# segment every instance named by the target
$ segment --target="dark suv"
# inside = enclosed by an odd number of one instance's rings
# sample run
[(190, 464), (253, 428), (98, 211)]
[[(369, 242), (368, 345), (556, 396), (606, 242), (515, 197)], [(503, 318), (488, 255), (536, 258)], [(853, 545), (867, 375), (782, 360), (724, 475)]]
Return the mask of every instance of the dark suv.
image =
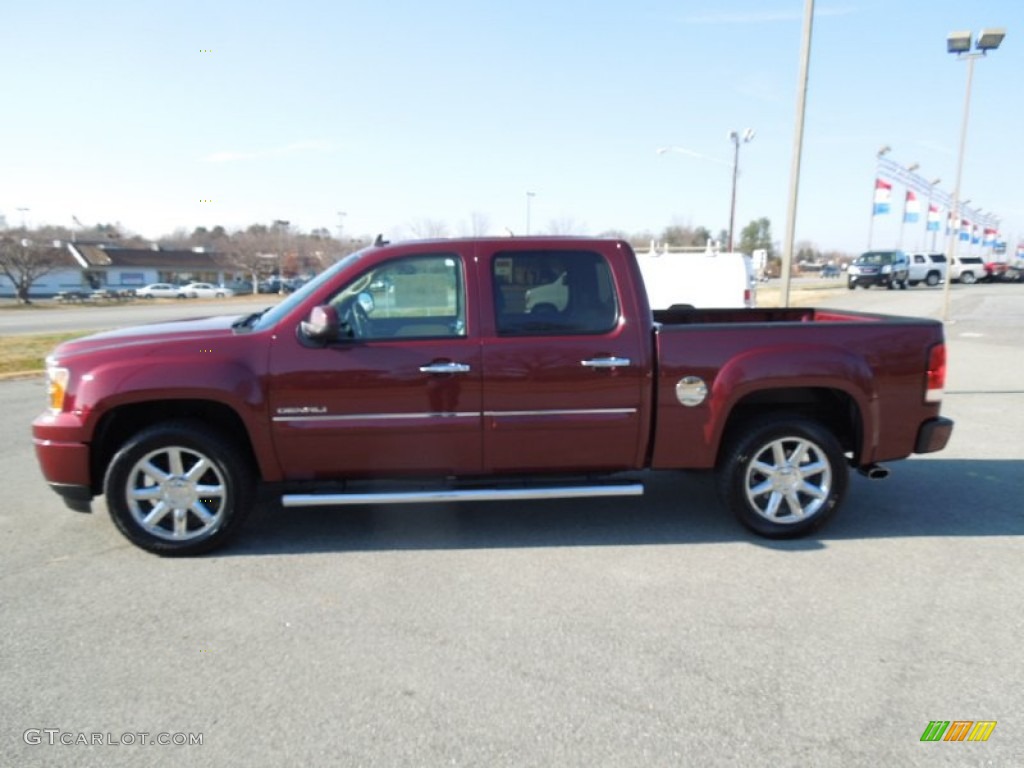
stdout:
[(859, 285), (865, 288), (869, 288), (873, 285), (884, 286), (891, 289), (897, 285), (903, 290), (907, 287), (909, 276), (909, 260), (906, 254), (901, 251), (870, 251), (863, 254), (851, 264), (848, 270), (848, 288), (852, 290)]

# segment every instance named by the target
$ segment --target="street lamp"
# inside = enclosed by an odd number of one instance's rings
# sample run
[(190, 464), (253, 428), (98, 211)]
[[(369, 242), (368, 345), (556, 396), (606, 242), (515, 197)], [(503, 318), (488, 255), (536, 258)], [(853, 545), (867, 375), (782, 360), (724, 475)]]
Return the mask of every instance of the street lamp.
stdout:
[(728, 137), (732, 142), (734, 146), (734, 153), (729, 228), (728, 251), (731, 252), (734, 250), (734, 228), (736, 201), (736, 194), (738, 171), (738, 166), (739, 148), (741, 143), (748, 143), (753, 140), (755, 133), (754, 129), (749, 128), (741, 135), (735, 130), (729, 132)]
[[(988, 51), (997, 49), (1006, 35), (1005, 28), (984, 29), (978, 34), (974, 44), (975, 51), (971, 51), (971, 41), (972, 33), (968, 31), (954, 32), (947, 37), (947, 52), (954, 54), (959, 59), (966, 59), (968, 66), (956, 176), (953, 192), (954, 220), (959, 224), (961, 217), (960, 210), (962, 205), (959, 199), (960, 195), (973, 74), (974, 63), (976, 59), (987, 55)], [(944, 285), (943, 310), (943, 320), (948, 321), (950, 309), (950, 291), (959, 237), (954, 236), (948, 245), (947, 266), (948, 274)]]
[(531, 200), (536, 196), (536, 192), (528, 191), (526, 193), (526, 235), (530, 235), (531, 209)]

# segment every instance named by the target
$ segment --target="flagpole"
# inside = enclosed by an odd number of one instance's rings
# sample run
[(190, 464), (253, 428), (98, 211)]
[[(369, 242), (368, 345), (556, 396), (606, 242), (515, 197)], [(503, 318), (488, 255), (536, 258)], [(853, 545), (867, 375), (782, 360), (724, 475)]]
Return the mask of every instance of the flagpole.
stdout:
[(876, 198), (882, 157), (891, 151), (890, 145), (885, 145), (880, 148), (876, 154), (876, 168), (872, 188), (871, 217), (869, 221), (869, 227), (867, 248), (868, 252), (872, 250), (873, 230), (874, 219), (877, 214), (876, 209)]

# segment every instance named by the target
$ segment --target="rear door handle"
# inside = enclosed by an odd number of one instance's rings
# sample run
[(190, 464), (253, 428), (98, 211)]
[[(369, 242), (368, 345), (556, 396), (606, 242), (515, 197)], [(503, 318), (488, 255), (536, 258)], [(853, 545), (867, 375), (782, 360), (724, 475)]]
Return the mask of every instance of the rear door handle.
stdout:
[(438, 362), (418, 367), (420, 372), (432, 374), (444, 374), (467, 373), (471, 371), (470, 365), (452, 362)]
[(631, 362), (629, 358), (611, 357), (605, 358), (598, 358), (580, 361), (582, 366), (590, 368), (608, 368), (625, 367), (629, 366)]

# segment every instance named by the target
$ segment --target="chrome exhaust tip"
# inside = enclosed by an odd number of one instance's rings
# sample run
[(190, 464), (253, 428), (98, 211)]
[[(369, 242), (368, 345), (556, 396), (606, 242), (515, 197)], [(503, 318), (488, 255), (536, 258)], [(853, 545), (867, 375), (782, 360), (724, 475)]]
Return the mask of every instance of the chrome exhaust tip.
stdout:
[(887, 478), (890, 472), (888, 468), (875, 464), (864, 466), (858, 468), (858, 472), (869, 479), (874, 480), (881, 480)]

